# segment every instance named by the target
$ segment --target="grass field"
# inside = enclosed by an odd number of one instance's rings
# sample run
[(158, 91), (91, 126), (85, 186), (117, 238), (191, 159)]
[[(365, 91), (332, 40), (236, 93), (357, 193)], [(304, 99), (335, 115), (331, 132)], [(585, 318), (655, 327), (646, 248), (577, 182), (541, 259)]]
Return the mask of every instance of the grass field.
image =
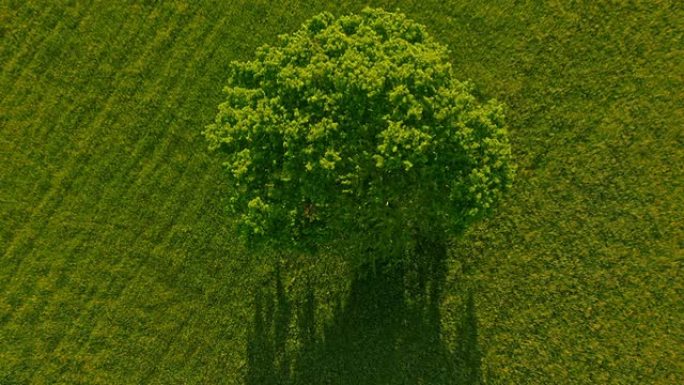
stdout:
[(507, 104), (511, 138), (519, 170), (516, 185), (494, 215), (453, 241), (445, 262), (426, 264), (417, 270), (383, 274), (373, 280), (353, 279), (350, 269), (330, 256), (313, 263), (302, 256), (251, 255), (239, 246), (228, 229), (223, 199), (225, 188), (219, 159), (208, 152), (200, 132), (214, 117), (229, 60), (251, 58), (256, 47), (298, 27), (305, 19), (325, 9), (337, 15), (360, 10), (366, 2), (236, 0), (203, 2), (27, 1), (0, 0), (0, 384), (277, 384), (470, 384), (684, 384), (684, 5), (678, 1), (370, 1), (370, 5), (405, 12), (451, 48), (453, 65), (460, 79), (471, 79), (483, 98), (495, 97)]

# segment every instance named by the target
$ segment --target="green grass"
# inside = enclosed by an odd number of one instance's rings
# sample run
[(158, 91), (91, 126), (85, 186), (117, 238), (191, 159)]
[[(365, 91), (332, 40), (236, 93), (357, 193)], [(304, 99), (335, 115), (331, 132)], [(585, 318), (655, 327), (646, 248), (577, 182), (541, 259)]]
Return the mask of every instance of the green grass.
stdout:
[(283, 257), (278, 275), (271, 255), (251, 255), (237, 245), (222, 207), (225, 188), (219, 159), (207, 153), (200, 131), (214, 117), (229, 60), (250, 58), (256, 47), (298, 27), (306, 18), (325, 9), (340, 14), (361, 9), (366, 3), (303, 1), (140, 2), (138, 6), (109, 1), (1, 1), (0, 5), (0, 384), (237, 383), (471, 383), (478, 379), (491, 384), (684, 384), (683, 323), (684, 189), (684, 7), (677, 1), (582, 2), (372, 1), (370, 5), (400, 10), (425, 25), (438, 40), (450, 46), (458, 78), (473, 80), (483, 98), (495, 97), (507, 104), (512, 143), (519, 168), (517, 184), (494, 215), (454, 241), (447, 258), (421, 269), (381, 273), (375, 280), (353, 278), (347, 266), (327, 256), (314, 265), (303, 256)]

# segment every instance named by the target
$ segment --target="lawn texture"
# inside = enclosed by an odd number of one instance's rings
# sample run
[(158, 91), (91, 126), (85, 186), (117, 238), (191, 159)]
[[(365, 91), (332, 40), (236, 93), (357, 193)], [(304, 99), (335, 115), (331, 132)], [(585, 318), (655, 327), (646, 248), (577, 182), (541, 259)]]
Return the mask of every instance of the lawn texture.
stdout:
[[(684, 166), (684, 5), (677, 1), (386, 1), (356, 2), (235, 0), (210, 2), (0, 1), (0, 384), (279, 384), (389, 384), (684, 384)], [(452, 240), (447, 251), (426, 247), (410, 267), (379, 270), (374, 277), (355, 276), (353, 270), (332, 255), (312, 256), (249, 253), (238, 245), (225, 210), (225, 173), (199, 132), (214, 118), (230, 60), (249, 60), (259, 44), (275, 43), (277, 34), (295, 31), (310, 16), (326, 9), (336, 15), (359, 11), (365, 4), (400, 11), (424, 25), (437, 40), (449, 46), (457, 79), (473, 81), (481, 99), (496, 98), (506, 104), (512, 146), (519, 169), (515, 186), (492, 216)]]

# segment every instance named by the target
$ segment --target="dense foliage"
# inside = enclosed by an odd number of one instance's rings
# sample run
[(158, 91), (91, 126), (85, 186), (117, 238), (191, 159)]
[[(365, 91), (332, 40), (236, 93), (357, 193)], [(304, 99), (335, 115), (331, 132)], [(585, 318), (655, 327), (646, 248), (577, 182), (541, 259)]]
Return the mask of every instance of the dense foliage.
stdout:
[(481, 105), (472, 97), (470, 86), (456, 79), (449, 61), (447, 49), (429, 36), (424, 27), (399, 14), (366, 8), (360, 14), (334, 18), (330, 13), (323, 13), (308, 20), (298, 32), (280, 36), (279, 44), (258, 48), (255, 60), (231, 63), (226, 102), (221, 104), (215, 122), (204, 131), (212, 147), (228, 153), (226, 166), (230, 172), (230, 203), (239, 220), (243, 235), (253, 242), (266, 241), (280, 247), (299, 246), (309, 247), (348, 239), (351, 244), (396, 253), (405, 248), (417, 232), (436, 235), (460, 229), (489, 210), (512, 181), (513, 169), (501, 105), (494, 101)]

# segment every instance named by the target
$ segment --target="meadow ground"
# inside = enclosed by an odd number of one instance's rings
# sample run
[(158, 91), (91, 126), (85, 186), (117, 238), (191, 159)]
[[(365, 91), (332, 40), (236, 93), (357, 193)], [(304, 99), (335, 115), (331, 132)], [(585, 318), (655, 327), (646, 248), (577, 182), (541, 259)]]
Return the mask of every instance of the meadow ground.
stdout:
[(449, 45), (458, 78), (472, 80), (482, 97), (505, 101), (514, 153), (519, 166), (518, 181), (494, 215), (453, 241), (447, 256), (427, 258), (414, 270), (388, 272), (372, 280), (352, 279), (347, 267), (329, 256), (313, 264), (301, 256), (251, 255), (239, 247), (227, 227), (220, 160), (207, 152), (200, 130), (214, 118), (229, 60), (251, 58), (255, 48), (297, 28), (307, 17), (326, 9), (337, 15), (362, 9), (362, 2), (236, 0), (199, 2), (29, 1), (2, 0), (0, 10), (0, 384), (350, 383), (625, 384), (684, 384), (684, 274), (684, 5), (677, 1), (380, 1), (369, 4), (403, 12), (425, 25), (438, 40)]

